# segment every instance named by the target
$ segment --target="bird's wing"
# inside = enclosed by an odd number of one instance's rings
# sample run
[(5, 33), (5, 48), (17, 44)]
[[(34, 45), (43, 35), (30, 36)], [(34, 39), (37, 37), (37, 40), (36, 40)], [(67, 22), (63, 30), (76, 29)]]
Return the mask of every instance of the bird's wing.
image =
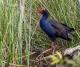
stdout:
[(74, 31), (74, 28), (70, 28), (70, 27), (63, 23), (60, 23), (67, 28), (70, 32)]
[(49, 22), (52, 26), (53, 27), (60, 32), (62, 31), (60, 30), (65, 30), (64, 26), (56, 21), (54, 20), (49, 20)]
[(74, 28), (70, 28), (70, 27), (63, 23), (60, 23), (55, 20), (51, 20), (49, 21), (52, 26), (56, 28), (55, 29), (62, 31), (62, 32), (65, 31), (71, 32), (74, 31)]
[(51, 20), (49, 21), (52, 26), (53, 27), (54, 27), (57, 33), (57, 36), (67, 40), (71, 40), (70, 39), (68, 35), (71, 31), (72, 30), (74, 29), (67, 26), (67, 25), (62, 23), (58, 23), (58, 22), (54, 20)]

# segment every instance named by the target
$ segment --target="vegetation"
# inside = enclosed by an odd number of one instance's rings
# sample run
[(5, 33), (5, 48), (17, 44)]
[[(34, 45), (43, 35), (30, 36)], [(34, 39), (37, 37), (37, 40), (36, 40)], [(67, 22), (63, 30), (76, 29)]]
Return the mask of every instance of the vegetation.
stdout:
[(44, 33), (39, 27), (39, 25), (38, 27), (40, 17), (36, 14), (36, 12), (37, 8), (41, 7), (45, 7), (47, 10), (48, 8), (48, 10), (50, 14), (50, 18), (54, 18), (58, 21), (62, 22), (74, 28), (75, 28), (74, 37), (73, 37), (71, 42), (66, 42), (60, 39), (58, 39), (58, 43), (60, 44), (60, 47), (65, 47), (66, 44), (66, 47), (72, 47), (78, 45), (80, 41), (80, 2), (77, 0), (0, 0), (0, 66), (3, 67), (7, 67), (11, 66), (12, 67), (12, 66), (16, 67), (16, 66), (20, 67), (21, 66), (25, 66), (29, 67), (34, 65), (32, 61), (37, 57), (37, 54), (33, 56), (36, 52), (41, 52), (45, 50), (46, 49), (50, 48), (51, 44), (50, 46), (50, 41), (46, 35)]

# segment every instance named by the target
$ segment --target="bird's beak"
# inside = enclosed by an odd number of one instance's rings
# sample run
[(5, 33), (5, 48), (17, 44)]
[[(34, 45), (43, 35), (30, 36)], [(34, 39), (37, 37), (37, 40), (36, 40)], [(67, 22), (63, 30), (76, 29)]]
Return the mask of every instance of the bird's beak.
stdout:
[(36, 10), (36, 12), (39, 16), (43, 15), (43, 10), (44, 12), (45, 8), (40, 8)]
[(36, 11), (37, 15), (40, 16), (42, 15), (42, 11), (40, 10), (41, 11)]

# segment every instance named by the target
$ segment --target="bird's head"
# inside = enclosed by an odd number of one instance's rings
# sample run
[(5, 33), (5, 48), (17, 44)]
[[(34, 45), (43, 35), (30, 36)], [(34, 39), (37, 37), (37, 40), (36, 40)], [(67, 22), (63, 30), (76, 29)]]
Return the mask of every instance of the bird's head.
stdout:
[(37, 10), (37, 14), (40, 15), (48, 15), (48, 10), (45, 8), (40, 8), (38, 9)]

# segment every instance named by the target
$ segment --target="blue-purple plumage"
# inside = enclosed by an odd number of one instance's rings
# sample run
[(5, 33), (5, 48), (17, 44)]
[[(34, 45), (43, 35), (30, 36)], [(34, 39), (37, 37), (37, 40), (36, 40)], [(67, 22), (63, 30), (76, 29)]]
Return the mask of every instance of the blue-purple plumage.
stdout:
[(69, 27), (66, 25), (62, 23), (59, 23), (53, 19), (53, 20), (48, 19), (49, 14), (47, 10), (46, 10), (42, 12), (44, 13), (43, 14), (40, 20), (40, 26), (43, 31), (47, 34), (49, 38), (53, 41), (58, 37), (66, 40), (71, 40), (68, 35), (70, 32), (74, 31), (74, 29)]

